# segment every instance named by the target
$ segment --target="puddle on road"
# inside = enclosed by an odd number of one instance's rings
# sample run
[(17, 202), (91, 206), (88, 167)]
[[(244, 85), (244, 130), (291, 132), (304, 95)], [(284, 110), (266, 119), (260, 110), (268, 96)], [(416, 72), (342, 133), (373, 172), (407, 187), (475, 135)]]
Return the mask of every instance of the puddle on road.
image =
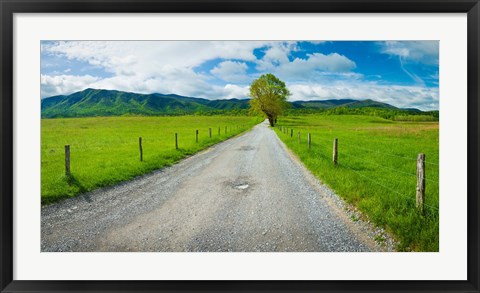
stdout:
[(243, 190), (248, 188), (249, 186), (249, 184), (243, 184), (239, 185), (235, 185), (234, 188), (237, 189)]
[(229, 180), (224, 182), (225, 185), (232, 189), (237, 190), (239, 191), (237, 192), (247, 193), (253, 188), (254, 184), (253, 180), (250, 178), (245, 177), (241, 177), (234, 180)]

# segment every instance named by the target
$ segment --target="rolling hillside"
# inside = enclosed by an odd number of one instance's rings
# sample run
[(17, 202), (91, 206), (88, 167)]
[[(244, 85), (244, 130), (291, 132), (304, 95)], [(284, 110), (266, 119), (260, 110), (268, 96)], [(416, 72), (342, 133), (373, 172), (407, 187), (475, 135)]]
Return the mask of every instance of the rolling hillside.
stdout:
[(67, 95), (56, 96), (43, 99), (41, 103), (42, 118), (71, 117), (110, 116), (133, 115), (172, 115), (191, 114), (201, 112), (209, 112), (219, 110), (248, 109), (248, 100), (220, 100), (216, 101), (187, 97), (171, 94), (167, 95), (159, 94), (140, 94), (109, 90), (86, 89), (82, 91)]

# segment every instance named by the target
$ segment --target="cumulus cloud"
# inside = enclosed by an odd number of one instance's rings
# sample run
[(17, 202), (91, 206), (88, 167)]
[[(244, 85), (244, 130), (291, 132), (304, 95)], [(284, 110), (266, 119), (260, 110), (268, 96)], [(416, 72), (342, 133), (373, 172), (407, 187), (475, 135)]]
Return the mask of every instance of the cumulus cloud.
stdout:
[(89, 75), (80, 76), (70, 75), (61, 75), (51, 76), (41, 74), (41, 97), (49, 97), (51, 96), (69, 94), (78, 91), (82, 90), (89, 87), (93, 84), (99, 80), (100, 78)]
[(43, 50), (47, 53), (61, 55), (69, 59), (74, 59), (86, 62), (92, 65), (103, 67), (106, 71), (114, 73), (118, 75), (124, 75), (125, 71), (128, 75), (132, 72), (138, 74), (149, 75), (157, 73), (159, 69), (167, 65), (177, 67), (192, 68), (214, 58), (245, 60), (256, 60), (253, 50), (264, 45), (268, 42), (217, 41), (197, 41), (193, 42), (185, 41), (67, 41), (61, 41), (42, 46)]
[(256, 61), (257, 63), (257, 70), (262, 71), (272, 71), (276, 69), (280, 65), (290, 62), (290, 56), (291, 52), (297, 50), (297, 42), (273, 42), (268, 44), (264, 51), (264, 55), (261, 59)]
[(247, 71), (248, 67), (246, 63), (242, 62), (230, 61), (224, 61), (220, 63), (210, 71), (212, 74), (221, 79), (228, 82), (239, 82), (246, 81), (250, 78), (247, 75)]
[(306, 59), (297, 58), (290, 62), (281, 64), (273, 70), (275, 73), (284, 78), (290, 80), (322, 78), (325, 75), (321, 73), (327, 73), (332, 75), (343, 74), (347, 74), (356, 67), (356, 63), (341, 54), (333, 53), (327, 55), (319, 53), (315, 53), (313, 54), (309, 54)]
[(249, 90), (249, 86), (240, 86), (232, 84), (226, 84), (225, 86), (221, 87), (218, 86), (213, 88), (215, 89), (213, 90), (217, 91), (218, 95), (216, 96), (220, 96), (229, 99), (235, 98), (242, 99), (248, 98)]

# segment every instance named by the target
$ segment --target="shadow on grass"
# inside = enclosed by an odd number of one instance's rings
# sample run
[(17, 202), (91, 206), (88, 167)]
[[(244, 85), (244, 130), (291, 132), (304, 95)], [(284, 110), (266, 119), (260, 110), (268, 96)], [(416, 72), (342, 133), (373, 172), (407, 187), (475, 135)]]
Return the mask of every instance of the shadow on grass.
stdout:
[(88, 191), (73, 174), (69, 174), (71, 175), (66, 175), (65, 178), (69, 186), (73, 186), (77, 188), (78, 189), (78, 193), (82, 194), (82, 195), (87, 202), (92, 202), (92, 201), (91, 197), (87, 194), (87, 190)]

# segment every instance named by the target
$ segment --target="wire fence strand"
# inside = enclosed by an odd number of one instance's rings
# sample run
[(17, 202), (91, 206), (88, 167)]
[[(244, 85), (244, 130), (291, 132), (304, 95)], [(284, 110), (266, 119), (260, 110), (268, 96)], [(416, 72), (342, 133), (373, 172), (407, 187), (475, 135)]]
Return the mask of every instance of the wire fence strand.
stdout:
[[(379, 154), (384, 155), (395, 157), (407, 160), (417, 161), (417, 158), (408, 157), (394, 154), (391, 153), (381, 152), (380, 151), (362, 147), (357, 146), (352, 144), (348, 142), (345, 144), (345, 141), (341, 140), (344, 142), (342, 144), (349, 146), (355, 148), (363, 150), (370, 152)], [(434, 163), (426, 161), (425, 162), (426, 164), (435, 165), (435, 166), (439, 166), (439, 164)]]
[[(362, 177), (367, 179), (372, 182), (384, 188), (389, 191), (401, 196), (404, 198), (414, 201), (416, 201), (416, 199), (409, 197), (384, 185), (373, 179), (365, 175), (358, 172), (352, 168), (347, 165), (343, 163), (339, 163), (339, 165), (345, 167), (349, 169), (353, 172)], [(425, 206), (429, 207), (438, 211), (439, 210), (438, 208), (424, 203), (424, 207)]]
[[(402, 171), (389, 167), (371, 162), (366, 162), (368, 164), (372, 165), (376, 167), (382, 168), (388, 170), (394, 171), (394, 172), (398, 173), (415, 177), (418, 175)], [(439, 184), (439, 181), (433, 179), (425, 178), (425, 180)], [(342, 153), (342, 155), (346, 155), (353, 158), (356, 156), (346, 153)], [(366, 161), (362, 161), (364, 162)]]

